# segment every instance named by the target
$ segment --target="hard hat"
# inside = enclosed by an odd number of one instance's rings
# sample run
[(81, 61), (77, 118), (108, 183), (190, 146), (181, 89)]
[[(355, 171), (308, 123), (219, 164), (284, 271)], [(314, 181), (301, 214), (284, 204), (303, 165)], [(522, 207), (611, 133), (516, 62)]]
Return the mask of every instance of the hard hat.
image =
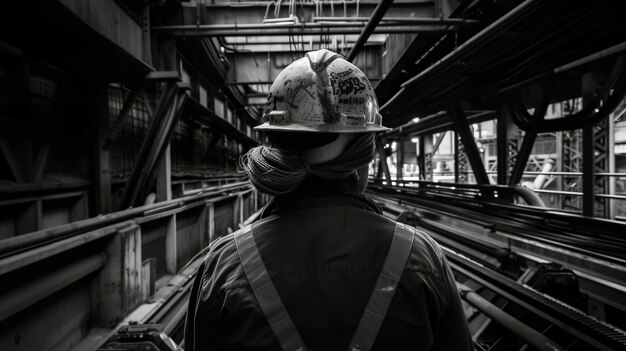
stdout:
[(263, 123), (253, 129), (266, 131), (345, 133), (359, 133), (383, 131), (390, 129), (382, 126), (382, 120), (374, 90), (369, 80), (361, 70), (336, 53), (323, 49), (308, 53), (302, 58), (290, 64), (278, 75), (271, 87), (263, 117)]

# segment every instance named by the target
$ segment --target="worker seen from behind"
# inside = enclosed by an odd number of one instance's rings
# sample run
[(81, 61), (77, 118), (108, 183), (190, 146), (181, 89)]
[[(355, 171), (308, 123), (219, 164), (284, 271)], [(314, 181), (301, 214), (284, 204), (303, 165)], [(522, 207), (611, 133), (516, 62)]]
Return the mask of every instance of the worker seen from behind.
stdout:
[(275, 80), (270, 91), (262, 125), (254, 128), (267, 133), (272, 145), (252, 148), (242, 160), (242, 166), (257, 190), (274, 196), (256, 222), (213, 242), (199, 270), (192, 290), (186, 322), (185, 350), (472, 350), (473, 346), (453, 276), (440, 247), (424, 233), (384, 217), (379, 206), (363, 194), (367, 180), (368, 166), (374, 155), (374, 132), (384, 131), (373, 87), (364, 74), (340, 55), (326, 50), (318, 50), (307, 54), (284, 69)]

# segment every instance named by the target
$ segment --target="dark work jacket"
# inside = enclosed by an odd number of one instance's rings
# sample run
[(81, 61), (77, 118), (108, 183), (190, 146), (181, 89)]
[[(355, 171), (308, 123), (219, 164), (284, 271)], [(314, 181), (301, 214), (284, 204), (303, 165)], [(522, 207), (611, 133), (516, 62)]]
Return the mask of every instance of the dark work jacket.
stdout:
[[(266, 207), (260, 219), (251, 226), (261, 256), (281, 298), (308, 350), (337, 350), (346, 351), (367, 303), (391, 243), (396, 223), (382, 215), (379, 206), (361, 194), (339, 187), (329, 187), (314, 184), (304, 186), (290, 195), (276, 198)], [(373, 348), (377, 350), (472, 350), (473, 346), (454, 280), (441, 248), (426, 234), (416, 230), (412, 250), (398, 287)], [(281, 350), (279, 345), (248, 284), (231, 234), (214, 241), (199, 270), (192, 289), (186, 323), (185, 346), (186, 351), (215, 350)]]

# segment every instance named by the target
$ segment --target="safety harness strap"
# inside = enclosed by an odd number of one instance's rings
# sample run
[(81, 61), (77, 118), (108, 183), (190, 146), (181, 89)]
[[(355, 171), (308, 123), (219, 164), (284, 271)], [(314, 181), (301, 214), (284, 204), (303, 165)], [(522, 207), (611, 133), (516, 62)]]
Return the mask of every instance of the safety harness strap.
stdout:
[(374, 288), (358, 326), (349, 348), (350, 351), (363, 351), (371, 349), (386, 315), (409, 257), (414, 238), (412, 231), (405, 225), (397, 223), (391, 245), (384, 263)]
[(302, 351), (306, 350), (301, 338), (280, 297), (262, 260), (254, 240), (251, 225), (248, 225), (235, 234), (235, 242), (238, 254), (241, 261), (244, 273), (260, 307), (268, 321), (282, 349), (286, 351)]

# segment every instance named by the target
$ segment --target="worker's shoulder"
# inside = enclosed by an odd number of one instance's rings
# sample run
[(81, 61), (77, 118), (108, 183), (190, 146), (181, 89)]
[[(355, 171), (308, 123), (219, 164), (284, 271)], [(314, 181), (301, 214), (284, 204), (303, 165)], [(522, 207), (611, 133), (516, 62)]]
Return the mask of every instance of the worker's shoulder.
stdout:
[(415, 227), (400, 223), (395, 223), (398, 227), (403, 228), (412, 234), (413, 238), (413, 243), (409, 260), (407, 263), (406, 270), (418, 272), (426, 274), (431, 274), (438, 279), (440, 278), (443, 270), (445, 270), (445, 260), (443, 250), (436, 241), (425, 232)]
[(203, 276), (203, 290), (210, 289), (219, 288), (219, 290), (228, 290), (239, 287), (245, 286), (245, 278), (242, 271), (235, 241), (236, 237), (246, 231), (250, 230), (249, 225), (235, 232), (218, 238), (211, 242), (209, 249), (203, 260), (204, 269)]
[(237, 231), (218, 238), (211, 242), (207, 253), (204, 258), (205, 267), (210, 269), (216, 265), (224, 266), (227, 265), (238, 265), (239, 261), (235, 240), (237, 236), (249, 231), (250, 231), (250, 225), (249, 225), (242, 228)]

